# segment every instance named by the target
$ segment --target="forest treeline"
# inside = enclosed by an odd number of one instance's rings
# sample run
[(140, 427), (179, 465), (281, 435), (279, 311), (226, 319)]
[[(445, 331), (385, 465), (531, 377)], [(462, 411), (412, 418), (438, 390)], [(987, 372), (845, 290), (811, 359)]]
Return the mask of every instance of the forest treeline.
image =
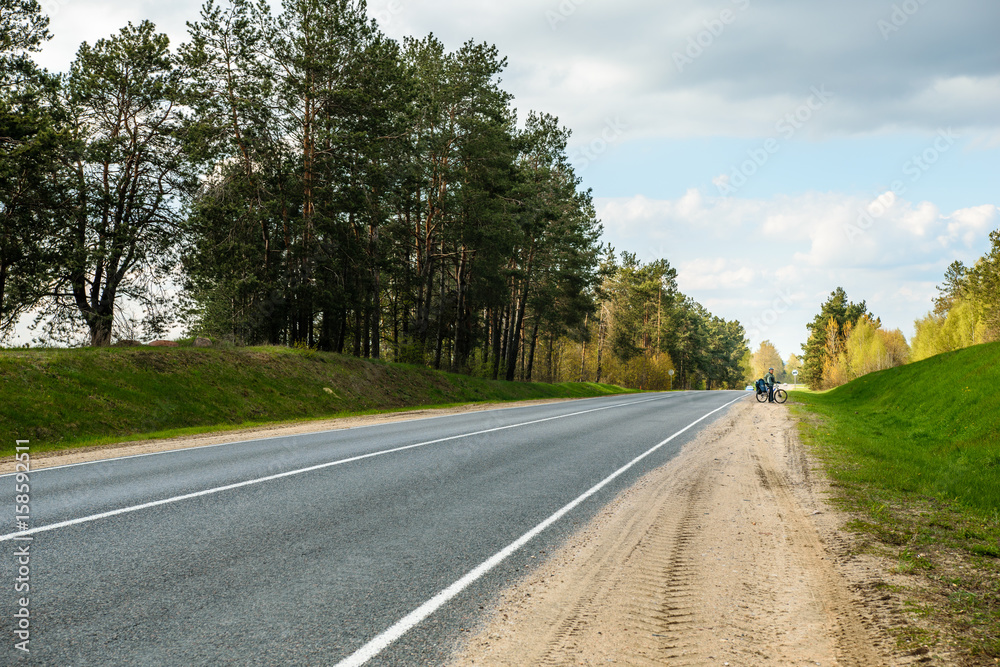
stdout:
[(367, 17), (365, 3), (349, 0), (285, 0), (277, 14), (263, 1), (207, 2), (177, 49), (150, 23), (130, 24), (111, 37), (81, 46), (68, 72), (53, 75), (37, 67), (32, 57), (50, 36), (36, 0), (2, 0), (0, 120), (0, 336), (30, 314), (46, 342), (74, 342), (103, 346), (126, 338), (163, 336), (180, 318), (190, 333), (242, 344), (310, 346), (367, 358), (384, 358), (511, 380), (601, 380), (648, 388), (737, 386), (743, 382), (746, 340), (740, 323), (720, 320), (677, 290), (676, 273), (664, 259), (647, 264), (603, 246), (592, 198), (567, 160), (568, 131), (550, 114), (532, 112), (520, 122), (500, 78), (507, 63), (494, 46), (469, 41), (451, 52), (435, 36), (392, 41)]
[(813, 389), (827, 389), (841, 385), (869, 373), (906, 364), (910, 361), (910, 347), (900, 329), (888, 330), (882, 327), (880, 318), (869, 312), (865, 300), (854, 304), (839, 286), (822, 305), (821, 310), (807, 326), (809, 337), (803, 347), (803, 379)]
[(898, 329), (890, 331), (882, 327), (881, 320), (869, 311), (865, 301), (852, 303), (843, 288), (837, 287), (821, 306), (820, 311), (806, 326), (809, 335), (806, 343), (802, 345), (802, 356), (791, 354), (787, 361), (783, 361), (774, 345), (765, 340), (750, 358), (748, 366), (752, 378), (762, 378), (769, 368), (774, 368), (777, 381), (792, 384), (803, 384), (817, 390), (834, 388), (869, 373), (905, 364), (910, 360), (910, 348), (902, 332)]

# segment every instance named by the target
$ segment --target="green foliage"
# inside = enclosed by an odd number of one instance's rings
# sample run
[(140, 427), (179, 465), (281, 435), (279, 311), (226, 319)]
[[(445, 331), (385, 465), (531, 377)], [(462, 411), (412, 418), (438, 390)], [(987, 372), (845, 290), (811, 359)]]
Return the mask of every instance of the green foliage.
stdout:
[(42, 74), (38, 79), (0, 97), (0, 226), (0, 340), (11, 332), (18, 319), (37, 305), (43, 297), (53, 256), (50, 242), (52, 231), (60, 211), (61, 188), (48, 176), (59, 167), (58, 161), (64, 138), (53, 126), (52, 114), (46, 106), (47, 87)]
[(621, 256), (621, 264), (616, 264), (612, 258), (610, 275), (600, 289), (611, 308), (609, 339), (611, 351), (622, 361), (627, 362), (652, 347), (659, 346), (659, 351), (665, 351), (671, 345), (667, 338), (677, 330), (670, 325), (672, 319), (678, 319), (678, 311), (683, 301), (676, 284), (676, 272), (665, 259), (642, 265), (633, 253), (624, 252)]
[[(640, 385), (672, 385), (663, 372), (677, 368), (676, 386), (733, 386), (742, 382), (745, 341), (741, 325), (721, 320), (676, 290), (676, 271), (664, 260), (643, 266), (633, 256), (609, 272), (600, 269), (601, 229), (590, 192), (583, 189), (566, 155), (570, 132), (552, 115), (531, 111), (520, 129), (511, 94), (500, 85), (507, 62), (493, 45), (469, 41), (450, 51), (434, 35), (397, 42), (385, 36), (357, 0), (284, 0), (279, 8), (253, 0), (207, 0), (176, 53), (148, 21), (81, 48), (69, 74), (50, 83), (62, 117), (51, 121), (63, 140), (34, 173), (60, 185), (59, 191), (6, 208), (0, 247), (0, 329), (41, 302), (47, 342), (69, 343), (85, 324), (91, 346), (107, 345), (133, 323), (122, 312), (123, 301), (143, 309), (146, 336), (161, 336), (175, 313), (164, 311), (163, 285), (181, 280), (180, 313), (191, 333), (206, 334), (234, 345), (275, 344), (401, 360), (510, 380), (531, 378), (543, 353), (547, 378), (555, 377), (564, 341), (581, 347), (578, 380), (587, 377), (587, 347), (596, 331), (598, 378), (606, 342), (624, 375)], [(3, 49), (32, 50), (46, 34), (34, 0), (1, 0), (6, 10)], [(44, 122), (21, 133), (42, 136)], [(23, 113), (37, 100), (28, 100), (14, 110)]]
[(170, 430), (187, 429), (202, 431), (253, 423), (308, 419), (454, 403), (564, 397), (586, 397), (626, 391), (617, 387), (584, 383), (550, 384), (497, 382), (393, 364), (374, 362), (302, 348), (246, 348), (242, 349), (152, 348), (135, 347), (73, 350), (0, 351), (0, 393), (7, 397), (0, 407), (0, 428), (13, 435), (0, 454), (12, 454), (13, 438), (31, 439), (33, 451), (113, 441)]
[[(678, 291), (675, 271), (665, 259), (643, 264), (631, 253), (622, 253), (620, 264), (610, 250), (602, 263), (601, 273), (605, 277), (597, 292), (599, 313), (586, 332), (586, 340), (597, 340), (591, 347), (592, 362), (587, 360), (585, 344), (581, 350), (580, 377), (586, 377), (588, 368), (594, 369), (596, 379), (611, 378), (615, 382), (648, 389), (715, 388), (742, 387), (745, 379), (744, 363), (747, 343), (742, 325), (715, 317), (699, 304)], [(671, 369), (676, 372), (672, 379), (668, 373)]]
[(993, 341), (1000, 339), (1000, 229), (990, 233), (991, 247), (989, 252), (977, 261), (964, 276), (964, 280), (961, 284), (970, 301), (975, 304), (978, 317), (984, 326), (987, 339)]
[(48, 239), (57, 213), (59, 192), (50, 175), (58, 169), (61, 149), (64, 140), (57, 128), (59, 113), (54, 107), (57, 80), (34, 65), (29, 56), (49, 39), (48, 20), (35, 0), (0, 0), (0, 341), (9, 334), (21, 315), (35, 307), (44, 295), (45, 278), (51, 257)]
[(957, 298), (951, 302), (948, 311), (944, 314), (930, 313), (925, 317), (915, 322), (915, 334), (913, 342), (913, 360), (918, 361), (946, 352), (957, 350), (991, 340), (987, 327), (974, 303), (962, 298)]
[(944, 283), (938, 287), (939, 295), (934, 301), (935, 305), (934, 313), (938, 315), (946, 315), (957, 301), (963, 298), (967, 290), (966, 285), (968, 277), (968, 270), (961, 261), (955, 261), (946, 269)]
[(37, 0), (0, 0), (0, 71), (3, 77), (2, 82), (4, 86), (14, 83), (7, 78), (12, 75), (16, 76), (16, 71), (24, 64), (26, 53), (39, 51), (43, 43), (51, 38), (48, 30), (49, 18), (41, 12), (41, 8)]
[[(785, 382), (790, 382), (797, 383), (801, 376), (803, 367), (801, 359), (793, 353), (789, 355), (788, 359), (785, 363)], [(800, 374), (799, 378), (796, 378), (793, 372), (798, 370)]]
[[(865, 315), (849, 330), (836, 366), (835, 374), (848, 381), (870, 373), (902, 365), (910, 360), (910, 349), (901, 330), (888, 331), (880, 328)], [(834, 384), (832, 376), (829, 383)]]
[(69, 136), (58, 171), (50, 175), (65, 191), (62, 214), (55, 217), (48, 239), (51, 265), (47, 267), (43, 316), (49, 318), (48, 336), (55, 341), (66, 341), (82, 323), (88, 328), (90, 345), (109, 345), (121, 300), (130, 299), (146, 308), (155, 335), (163, 330), (162, 286), (175, 266), (174, 253), (183, 195), (191, 184), (178, 138), (181, 85), (167, 37), (146, 21), (137, 26), (129, 24), (113, 37), (81, 46), (69, 74), (62, 81), (63, 124)]
[(264, 6), (238, 0), (228, 8), (206, 5), (182, 54), (194, 81), (191, 151), (216, 175), (196, 198), (184, 257), (190, 326), (243, 342), (308, 343), (326, 349), (469, 370), (491, 367), (493, 377), (531, 377), (532, 357), (524, 358), (525, 344), (535, 351), (539, 337), (561, 336), (578, 327), (593, 307), (587, 290), (594, 284), (599, 231), (589, 193), (581, 193), (565, 154), (568, 131), (549, 115), (530, 113), (523, 131), (517, 131), (510, 96), (498, 83), (506, 62), (493, 46), (468, 42), (452, 53), (434, 36), (395, 43), (377, 32), (358, 3), (287, 2), (277, 17)]
[(935, 310), (915, 322), (916, 332), (913, 343), (913, 355), (915, 360), (928, 358), (938, 354), (982, 343), (1000, 340), (1000, 231), (993, 231), (990, 236), (992, 246), (990, 252), (978, 260), (973, 267), (967, 268), (960, 262), (953, 262), (946, 271), (944, 283), (937, 287), (940, 293), (935, 302)]
[[(853, 379), (863, 369), (875, 369), (891, 367), (906, 362), (910, 354), (900, 332), (882, 332), (880, 320), (867, 311), (866, 302), (850, 303), (843, 289), (838, 287), (821, 307), (821, 311), (807, 327), (810, 333), (807, 343), (803, 345), (804, 354), (802, 380), (811, 387), (818, 389), (838, 386)], [(853, 330), (861, 323), (862, 330), (848, 346)]]

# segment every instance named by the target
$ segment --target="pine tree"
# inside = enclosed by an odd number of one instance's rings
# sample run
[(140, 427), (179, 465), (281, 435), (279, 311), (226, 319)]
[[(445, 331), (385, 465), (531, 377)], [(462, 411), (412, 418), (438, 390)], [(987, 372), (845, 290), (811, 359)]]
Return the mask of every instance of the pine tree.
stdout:
[(37, 305), (45, 295), (48, 273), (52, 265), (51, 242), (52, 228), (63, 202), (64, 191), (50, 176), (58, 170), (62, 149), (66, 139), (62, 132), (57, 98), (58, 80), (37, 67), (30, 57), (49, 39), (48, 20), (35, 0), (0, 0), (0, 340), (10, 334), (21, 315)]
[[(812, 387), (822, 387), (827, 379), (825, 375), (828, 369), (836, 368), (838, 354), (848, 333), (847, 329), (867, 313), (866, 302), (852, 303), (848, 300), (846, 292), (838, 286), (821, 307), (821, 311), (807, 327), (810, 333), (807, 343), (803, 345), (803, 381)], [(877, 319), (869, 314), (870, 319)]]
[(944, 283), (936, 288), (940, 294), (934, 301), (935, 306), (934, 310), (935, 314), (946, 315), (956, 301), (962, 298), (966, 290), (967, 275), (968, 271), (961, 261), (955, 261), (946, 269)]
[(52, 316), (48, 330), (56, 336), (79, 320), (87, 326), (91, 346), (110, 345), (114, 323), (122, 299), (132, 299), (146, 308), (149, 326), (162, 329), (162, 290), (175, 261), (174, 251), (183, 200), (192, 185), (179, 138), (182, 81), (166, 35), (156, 33), (152, 23), (144, 22), (137, 26), (130, 24), (113, 37), (81, 46), (66, 82), (67, 105), (75, 147), (62, 176), (72, 192), (73, 207), (55, 231), (58, 263), (53, 269), (52, 297), (44, 314)]
[(1000, 340), (1000, 229), (990, 233), (991, 247), (989, 252), (977, 261), (975, 265), (968, 271), (967, 280), (967, 289), (970, 301), (974, 304), (977, 315), (983, 325), (985, 333), (985, 340)]

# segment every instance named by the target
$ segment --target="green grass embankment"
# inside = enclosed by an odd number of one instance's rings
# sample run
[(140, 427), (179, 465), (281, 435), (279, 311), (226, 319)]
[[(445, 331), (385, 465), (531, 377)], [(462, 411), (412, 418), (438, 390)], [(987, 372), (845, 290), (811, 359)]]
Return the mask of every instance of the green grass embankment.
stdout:
[(924, 495), (954, 501), (995, 518), (1000, 511), (1000, 344), (974, 347), (867, 376), (832, 391), (819, 394), (794, 394), (794, 398), (818, 414), (829, 418), (830, 433), (818, 432), (830, 451), (849, 456), (854, 465), (846, 467), (837, 475), (845, 481), (871, 484), (895, 493)]
[(630, 391), (618, 387), (588, 383), (543, 384), (498, 382), (411, 366), (361, 360), (353, 357), (284, 348), (213, 349), (137, 347), (93, 349), (0, 351), (0, 431), (6, 435), (0, 445), (0, 455), (12, 455), (16, 439), (30, 440), (33, 452), (147, 437), (160, 437), (272, 422), (311, 419), (452, 404), (533, 399), (590, 397)]
[(959, 643), (972, 664), (992, 664), (1000, 655), (1000, 358), (1000, 344), (984, 344), (863, 377), (827, 393), (791, 392), (804, 441), (815, 447), (836, 487), (838, 501), (857, 517), (846, 527), (860, 535), (862, 547), (898, 559), (899, 571), (923, 578), (926, 587), (915, 586), (907, 602), (911, 609), (945, 628), (939, 636), (912, 628), (899, 633), (902, 647)]

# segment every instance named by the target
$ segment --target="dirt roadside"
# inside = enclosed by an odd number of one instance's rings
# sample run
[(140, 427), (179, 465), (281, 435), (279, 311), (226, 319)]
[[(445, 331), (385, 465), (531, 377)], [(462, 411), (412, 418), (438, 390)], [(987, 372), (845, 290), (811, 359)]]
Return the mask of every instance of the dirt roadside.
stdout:
[(945, 664), (921, 651), (899, 656), (889, 630), (903, 620), (902, 603), (885, 593), (893, 577), (891, 564), (851, 552), (850, 537), (838, 530), (846, 520), (823, 503), (828, 488), (803, 449), (786, 407), (743, 401), (707, 429), (667, 465), (651, 473), (623, 494), (536, 570), (502, 595), (486, 621), (455, 651), (454, 665), (835, 665), (869, 667), (880, 665)]
[[(83, 447), (36, 453), (31, 454), (31, 467), (36, 470), (50, 467), (174, 450), (224, 444), (250, 440), (345, 429), (417, 419), (489, 410), (555, 403), (574, 399), (538, 399), (534, 400), (495, 403), (478, 403), (446, 408), (435, 408), (331, 419), (278, 424), (162, 439), (125, 442), (91, 447)], [(15, 462), (11, 455), (0, 461), (0, 474), (15, 472)]]

